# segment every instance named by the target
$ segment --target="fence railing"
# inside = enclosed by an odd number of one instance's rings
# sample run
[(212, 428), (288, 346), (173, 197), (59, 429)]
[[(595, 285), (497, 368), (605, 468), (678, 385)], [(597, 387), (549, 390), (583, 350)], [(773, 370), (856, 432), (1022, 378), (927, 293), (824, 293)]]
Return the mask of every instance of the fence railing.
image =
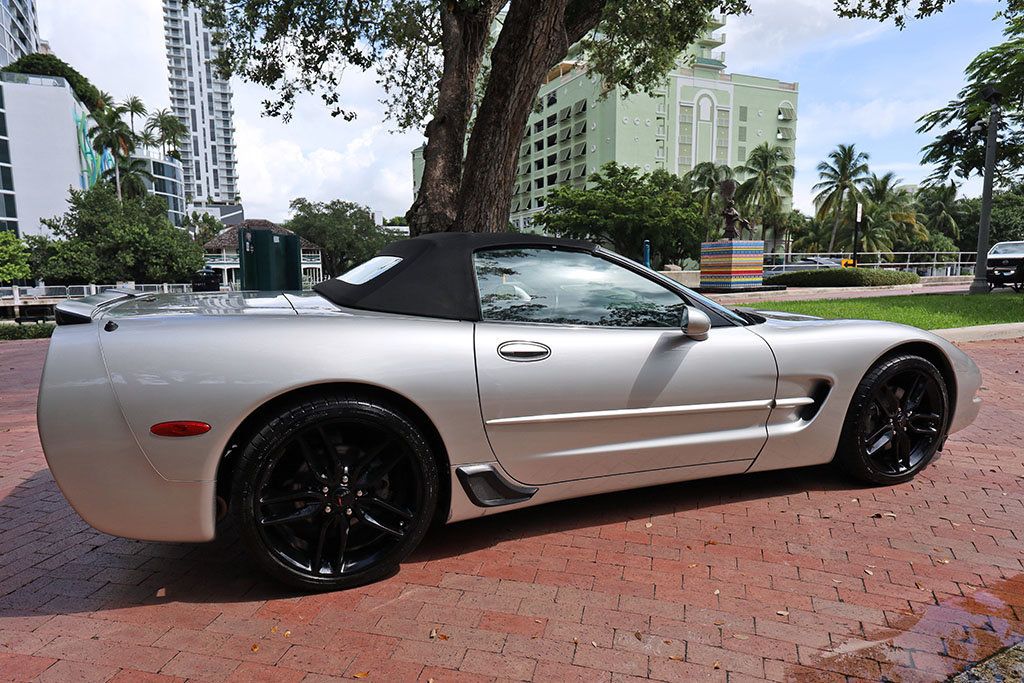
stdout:
[[(924, 276), (962, 276), (973, 275), (977, 252), (940, 252), (862, 252), (858, 254), (857, 262), (859, 267), (909, 271)], [(797, 253), (787, 254), (764, 254), (764, 268), (766, 274), (776, 274), (793, 271), (823, 269), (839, 267), (844, 259), (852, 259), (852, 252), (813, 252)]]
[(80, 298), (119, 288), (128, 288), (149, 293), (185, 293), (193, 291), (191, 284), (186, 283), (137, 284), (113, 284), (93, 285), (50, 286), (30, 287), (26, 286), (12, 287), (0, 287), (0, 300), (9, 300), (20, 299), (24, 300), (66, 298)]

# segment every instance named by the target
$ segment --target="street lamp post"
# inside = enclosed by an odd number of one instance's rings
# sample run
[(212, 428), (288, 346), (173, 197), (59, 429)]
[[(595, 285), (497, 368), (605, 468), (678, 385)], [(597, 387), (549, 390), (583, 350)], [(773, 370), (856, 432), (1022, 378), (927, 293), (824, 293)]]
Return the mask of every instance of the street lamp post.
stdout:
[(854, 227), (852, 254), (853, 265), (855, 268), (858, 264), (858, 248), (859, 236), (861, 231), (863, 216), (863, 204), (860, 202), (857, 203), (856, 219)]
[(982, 201), (977, 244), (977, 253), (974, 278), (968, 292), (975, 295), (990, 292), (987, 280), (987, 254), (989, 247), (989, 234), (992, 205), (993, 185), (995, 169), (998, 128), (1000, 116), (999, 104), (1002, 94), (996, 87), (989, 85), (982, 91), (982, 97), (990, 106), (987, 135)]

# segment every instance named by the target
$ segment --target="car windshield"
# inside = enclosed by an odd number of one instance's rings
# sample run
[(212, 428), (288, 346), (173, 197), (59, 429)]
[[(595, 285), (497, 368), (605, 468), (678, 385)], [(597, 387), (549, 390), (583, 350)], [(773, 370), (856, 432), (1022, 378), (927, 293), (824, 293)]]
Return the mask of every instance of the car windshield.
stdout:
[(1016, 254), (1017, 255), (1024, 254), (1024, 242), (1014, 242), (1010, 243), (1004, 243), (995, 245), (992, 249), (990, 253), (994, 255)]

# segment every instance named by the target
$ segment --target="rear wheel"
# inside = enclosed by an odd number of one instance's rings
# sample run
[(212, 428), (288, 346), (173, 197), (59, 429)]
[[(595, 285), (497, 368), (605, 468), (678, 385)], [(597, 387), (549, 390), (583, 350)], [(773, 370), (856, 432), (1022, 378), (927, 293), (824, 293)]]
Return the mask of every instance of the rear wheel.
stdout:
[(863, 481), (878, 484), (900, 483), (911, 479), (933, 459), (944, 438), (948, 424), (949, 399), (944, 380), (935, 366), (926, 359), (911, 355), (899, 355), (882, 361), (868, 372), (858, 387), (848, 412), (836, 458), (839, 465), (850, 474)]
[(268, 422), (251, 440), (237, 466), (232, 505), (246, 546), (261, 565), (278, 579), (302, 589), (325, 590), (348, 588), (386, 577), (419, 544), (431, 521), (437, 501), (438, 473), (430, 448), (415, 424), (388, 406), (352, 395), (321, 397), (293, 405)]

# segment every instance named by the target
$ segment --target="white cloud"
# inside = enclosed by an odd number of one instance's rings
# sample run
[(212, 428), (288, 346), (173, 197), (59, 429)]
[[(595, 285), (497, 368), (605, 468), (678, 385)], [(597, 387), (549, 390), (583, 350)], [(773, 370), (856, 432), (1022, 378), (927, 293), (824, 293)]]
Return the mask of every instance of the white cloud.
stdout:
[[(392, 134), (379, 100), (380, 92), (372, 74), (350, 69), (343, 78), (342, 105), (359, 116), (352, 123), (331, 116), (318, 97), (299, 97), (291, 123), (261, 116), (262, 102), (270, 94), (262, 87), (232, 80), (240, 188), (247, 216), (277, 220), (287, 218), (289, 201), (300, 196), (313, 200), (344, 199), (364, 204), (389, 216), (405, 213), (412, 201), (411, 150), (423, 141), (419, 133)], [(55, 53), (117, 99), (138, 94), (152, 110), (169, 106), (161, 4), (156, 0), (37, 0), (41, 35), (49, 40)]]
[(838, 50), (870, 41), (893, 28), (871, 21), (838, 18), (831, 3), (826, 0), (750, 0), (751, 14), (738, 17), (730, 17), (726, 30), (728, 37), (726, 46), (729, 68), (737, 72), (762, 74), (776, 70), (810, 52), (820, 55), (824, 52)]
[(151, 109), (169, 107), (169, 96), (164, 47), (163, 24), (161, 4), (152, 0), (37, 0), (40, 36), (49, 41), (56, 55), (78, 70), (99, 88), (109, 92), (119, 100), (132, 94), (141, 97)]

